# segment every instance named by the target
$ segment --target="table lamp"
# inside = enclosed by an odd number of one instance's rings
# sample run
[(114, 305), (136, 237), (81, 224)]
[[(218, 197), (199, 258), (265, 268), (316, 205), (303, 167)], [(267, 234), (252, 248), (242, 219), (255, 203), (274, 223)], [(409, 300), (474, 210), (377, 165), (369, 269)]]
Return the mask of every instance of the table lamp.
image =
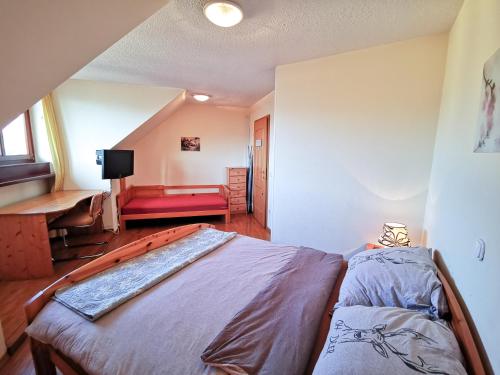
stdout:
[(408, 237), (408, 232), (407, 228), (405, 224), (395, 223), (385, 223), (383, 226), (383, 234), (379, 237), (378, 242), (383, 245), (389, 247), (406, 247), (410, 246), (410, 241)]

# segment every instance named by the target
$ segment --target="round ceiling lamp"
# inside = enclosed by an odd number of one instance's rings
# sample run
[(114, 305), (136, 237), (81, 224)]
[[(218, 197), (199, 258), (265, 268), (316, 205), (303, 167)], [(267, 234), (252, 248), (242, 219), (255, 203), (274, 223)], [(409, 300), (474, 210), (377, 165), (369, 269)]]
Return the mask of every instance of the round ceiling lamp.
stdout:
[(223, 27), (230, 27), (234, 26), (240, 22), (243, 18), (243, 11), (239, 5), (231, 1), (209, 1), (205, 6), (203, 11), (208, 20), (218, 26)]
[(201, 102), (205, 102), (209, 100), (210, 98), (210, 96), (209, 95), (201, 94), (194, 94), (192, 95), (195, 100)]

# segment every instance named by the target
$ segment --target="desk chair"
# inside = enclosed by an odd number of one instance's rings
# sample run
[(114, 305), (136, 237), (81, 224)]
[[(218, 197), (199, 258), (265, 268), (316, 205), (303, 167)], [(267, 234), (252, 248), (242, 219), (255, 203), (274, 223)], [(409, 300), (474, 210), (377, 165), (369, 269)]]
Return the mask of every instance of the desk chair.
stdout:
[[(49, 230), (60, 229), (64, 229), (63, 240), (64, 246), (67, 248), (94, 245), (103, 245), (108, 243), (107, 241), (103, 241), (92, 243), (87, 243), (75, 245), (70, 245), (67, 240), (67, 228), (85, 228), (90, 227), (95, 224), (96, 220), (102, 215), (103, 211), (102, 207), (103, 199), (103, 194), (101, 193), (93, 196), (91, 202), (89, 211), (84, 211), (79, 207), (75, 207), (62, 216), (57, 219), (49, 225)], [(95, 258), (104, 254), (104, 252), (99, 253), (99, 254), (83, 256), (76, 256), (76, 258), (81, 259)]]

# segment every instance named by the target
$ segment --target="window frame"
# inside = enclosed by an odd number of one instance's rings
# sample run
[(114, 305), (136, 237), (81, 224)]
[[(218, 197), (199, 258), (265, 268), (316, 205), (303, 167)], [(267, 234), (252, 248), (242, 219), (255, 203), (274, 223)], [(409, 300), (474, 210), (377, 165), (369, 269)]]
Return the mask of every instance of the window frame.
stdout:
[(25, 120), (26, 136), (26, 141), (28, 150), (28, 154), (20, 155), (5, 155), (5, 149), (3, 136), (0, 130), (0, 165), (4, 165), (26, 163), (35, 163), (35, 156), (33, 142), (32, 130), (30, 117), (29, 110), (24, 111)]

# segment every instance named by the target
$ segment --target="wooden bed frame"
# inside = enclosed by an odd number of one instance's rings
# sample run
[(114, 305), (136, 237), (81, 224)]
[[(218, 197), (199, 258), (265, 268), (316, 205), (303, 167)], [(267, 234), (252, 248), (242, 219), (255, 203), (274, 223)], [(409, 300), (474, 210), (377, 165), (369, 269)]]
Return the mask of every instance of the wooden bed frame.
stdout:
[[(230, 189), (225, 185), (189, 185), (169, 186), (163, 185), (133, 186), (127, 188), (123, 188), (117, 196), (117, 209), (119, 217), (120, 230), (126, 230), (126, 221), (133, 220), (166, 218), (189, 217), (220, 215), (225, 216), (225, 224), (230, 223), (231, 215)], [(190, 190), (206, 190), (208, 189), (218, 189), (218, 193), (227, 201), (227, 209), (170, 212), (162, 213), (123, 214), (122, 209), (132, 198), (157, 198), (172, 195), (169, 191)]]
[[(193, 224), (167, 230), (142, 238), (115, 250), (69, 273), (38, 293), (25, 304), (25, 311), (28, 324), (32, 323), (36, 316), (51, 299), (57, 289), (80, 281), (125, 261), (141, 255), (191, 234), (203, 228), (215, 228), (211, 224)], [(470, 328), (457, 298), (445, 276), (438, 269), (438, 275), (443, 285), (450, 311), (450, 323), (467, 363), (466, 369), (470, 375), (485, 375), (486, 371)], [(56, 375), (56, 367), (65, 375), (86, 375), (86, 373), (79, 365), (51, 346), (29, 337), (36, 375)], [(338, 299), (340, 288), (347, 269), (347, 262), (344, 261), (323, 315), (306, 373), (311, 374), (322, 349), (328, 333), (331, 319), (331, 308)]]

